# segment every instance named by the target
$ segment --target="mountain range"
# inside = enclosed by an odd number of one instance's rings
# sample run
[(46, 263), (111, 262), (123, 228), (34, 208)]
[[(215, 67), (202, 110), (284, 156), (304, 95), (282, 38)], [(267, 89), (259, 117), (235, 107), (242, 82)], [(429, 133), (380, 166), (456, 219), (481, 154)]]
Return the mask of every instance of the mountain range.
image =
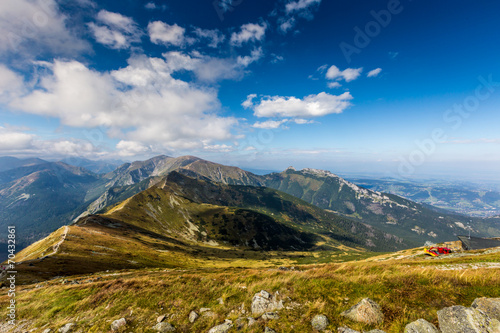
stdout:
[[(63, 162), (47, 162), (39, 160), (0, 172), (0, 216), (3, 230), (12, 223), (18, 226), (20, 247), (25, 246), (48, 235), (55, 230), (91, 214), (102, 213), (110, 206), (128, 199), (161, 183), (167, 175), (173, 172), (210, 184), (235, 185), (256, 188), (276, 189), (327, 211), (332, 216), (342, 217), (351, 223), (358, 222), (389, 235), (396, 235), (406, 247), (420, 245), (427, 241), (440, 241), (453, 240), (457, 234), (467, 233), (467, 223), (470, 217), (441, 210), (394, 195), (370, 190), (356, 185), (327, 171), (311, 169), (296, 170), (291, 168), (279, 173), (257, 175), (239, 168), (222, 165), (191, 156), (174, 157), (158, 156), (148, 160), (122, 164), (113, 171), (103, 174), (98, 174), (83, 168), (69, 165)], [(476, 219), (471, 224), (473, 233), (479, 235), (498, 235), (500, 228), (498, 219)], [(210, 202), (210, 204), (232, 207), (231, 203)], [(242, 209), (249, 209), (244, 205), (235, 205)], [(354, 244), (360, 244), (358, 239)]]

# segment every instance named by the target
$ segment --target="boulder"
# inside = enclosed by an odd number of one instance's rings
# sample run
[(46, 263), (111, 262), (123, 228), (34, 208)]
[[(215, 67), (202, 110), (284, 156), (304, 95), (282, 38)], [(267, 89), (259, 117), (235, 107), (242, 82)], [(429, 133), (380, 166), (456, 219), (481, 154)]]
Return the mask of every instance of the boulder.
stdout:
[(360, 332), (347, 327), (342, 326), (344, 327), (339, 327), (337, 331), (339, 332), (337, 333), (360, 333)]
[(268, 327), (265, 327), (265, 329), (264, 333), (277, 333), (276, 331)]
[(232, 327), (232, 321), (228, 320), (226, 320), (225, 323), (218, 325), (212, 328), (207, 332), (209, 333), (227, 333)]
[(68, 323), (66, 324), (58, 330), (58, 332), (63, 333), (67, 333), (71, 331), (73, 326), (74, 326), (74, 323)]
[(483, 297), (481, 298), (477, 298), (473, 301), (472, 306), (472, 308), (475, 308), (480, 310), (487, 314), (490, 318), (495, 319), (500, 321), (500, 298), (489, 298)]
[(194, 323), (199, 317), (199, 316), (195, 311), (191, 311), (188, 317), (190, 323)]
[(255, 324), (256, 322), (256, 320), (254, 318), (250, 317), (246, 318), (248, 319), (248, 326), (251, 326)]
[(354, 321), (369, 324), (379, 324), (383, 322), (384, 317), (379, 305), (375, 302), (369, 298), (365, 298), (358, 303), (340, 314)]
[(275, 312), (265, 312), (261, 317), (262, 319), (267, 321), (268, 320), (275, 320), (279, 319), (279, 315)]
[(329, 325), (329, 321), (327, 317), (324, 315), (317, 315), (311, 320), (311, 324), (314, 329), (320, 331), (324, 331), (327, 327)]
[(162, 322), (166, 319), (166, 315), (159, 315), (161, 316), (157, 317), (157, 321), (158, 323)]
[(127, 323), (125, 318), (121, 318), (112, 322), (111, 327), (112, 331), (116, 331), (120, 329), (122, 327), (126, 326)]
[(439, 333), (439, 330), (431, 323), (423, 319), (419, 319), (407, 325), (406, 326), (404, 332), (405, 333)]
[(170, 323), (166, 322), (162, 321), (164, 322), (157, 323), (153, 328), (153, 330), (157, 330), (156, 331), (161, 333), (170, 332), (174, 332), (175, 330), (175, 329)]
[(277, 301), (276, 297), (264, 290), (263, 290), (255, 294), (252, 300), (251, 308), (252, 314), (257, 315), (266, 312), (270, 312), (284, 308), (282, 301)]
[(500, 332), (500, 323), (498, 320), (490, 318), (487, 314), (476, 308), (467, 308), (463, 306), (453, 306), (442, 309), (437, 312), (438, 316), (439, 324), (442, 333), (496, 333)]

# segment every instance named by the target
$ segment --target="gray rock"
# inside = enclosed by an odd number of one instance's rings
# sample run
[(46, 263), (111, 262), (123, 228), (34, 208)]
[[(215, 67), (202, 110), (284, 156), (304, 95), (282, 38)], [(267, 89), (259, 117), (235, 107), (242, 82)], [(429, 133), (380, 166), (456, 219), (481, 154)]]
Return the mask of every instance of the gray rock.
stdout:
[(232, 327), (232, 321), (228, 320), (226, 320), (225, 323), (218, 325), (212, 328), (207, 332), (209, 333), (227, 333)]
[(159, 315), (161, 316), (157, 317), (157, 321), (158, 323), (162, 322), (166, 319), (166, 315)]
[(46, 329), (41, 333), (49, 333), (53, 331), (49, 328), (47, 329)]
[(217, 301), (218, 301), (220, 305), (224, 305), (224, 301), (222, 297), (218, 298)]
[(375, 330), (371, 330), (367, 332), (363, 332), (366, 333), (385, 333), (387, 332), (377, 329), (373, 329)]
[(121, 318), (112, 322), (111, 327), (112, 331), (116, 331), (120, 329), (120, 328), (125, 326), (127, 323), (125, 318)]
[(338, 333), (360, 333), (360, 332), (347, 327), (339, 327), (338, 329)]
[(477, 298), (473, 301), (472, 306), (472, 308), (475, 308), (480, 310), (487, 314), (490, 318), (495, 319), (500, 321), (500, 298), (487, 298), (483, 297), (481, 298)]
[(61, 333), (66, 333), (70, 332), (72, 328), (74, 325), (74, 323), (68, 323), (66, 324), (57, 331)]
[(313, 328), (319, 331), (322, 331), (326, 329), (329, 324), (329, 322), (328, 318), (324, 315), (317, 315), (312, 319), (311, 323)]
[(255, 324), (256, 322), (256, 320), (254, 318), (250, 317), (246, 318), (248, 319), (248, 326), (251, 326)]
[(191, 323), (194, 323), (199, 317), (199, 316), (195, 311), (191, 311), (188, 318)]
[(404, 332), (405, 333), (439, 333), (439, 330), (431, 323), (423, 319), (419, 319), (407, 325), (406, 326)]
[(161, 333), (170, 332), (174, 332), (175, 330), (175, 329), (170, 323), (166, 322), (159, 322), (161, 323), (157, 323), (153, 328), (153, 330), (155, 330)]
[(378, 304), (369, 298), (365, 298), (358, 303), (340, 314), (354, 321), (369, 324), (378, 324), (383, 322), (384, 316)]
[(475, 308), (468, 308), (461, 306), (453, 306), (451, 307), (445, 308), (437, 312), (438, 316), (439, 324), (442, 333), (496, 333), (500, 332), (500, 323), (498, 320), (490, 318), (487, 314)]
[(270, 312), (284, 308), (282, 301), (277, 301), (276, 297), (264, 290), (263, 290), (256, 294), (255, 294), (252, 300), (251, 308), (252, 314), (257, 315), (266, 312)]
[(279, 315), (275, 312), (265, 312), (261, 317), (262, 319), (267, 321), (268, 320), (275, 320), (279, 319)]
[(265, 327), (265, 329), (264, 333), (276, 333), (276, 331), (268, 327)]

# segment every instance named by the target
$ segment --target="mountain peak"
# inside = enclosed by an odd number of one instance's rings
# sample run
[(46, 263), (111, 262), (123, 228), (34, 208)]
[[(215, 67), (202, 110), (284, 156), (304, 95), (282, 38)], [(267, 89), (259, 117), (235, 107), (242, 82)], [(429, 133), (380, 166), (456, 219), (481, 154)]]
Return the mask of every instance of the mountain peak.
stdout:
[(325, 170), (310, 168), (305, 168), (300, 171), (302, 172), (312, 174), (325, 177), (342, 178), (329, 171)]

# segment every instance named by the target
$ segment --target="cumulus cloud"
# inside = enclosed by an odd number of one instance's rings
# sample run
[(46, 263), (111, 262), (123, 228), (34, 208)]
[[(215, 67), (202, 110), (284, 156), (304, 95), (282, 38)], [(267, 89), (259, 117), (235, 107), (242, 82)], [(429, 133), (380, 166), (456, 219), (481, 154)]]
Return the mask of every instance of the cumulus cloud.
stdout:
[(118, 13), (111, 12), (104, 10), (100, 10), (97, 16), (97, 21), (101, 24), (97, 24), (92, 22), (88, 24), (89, 28), (92, 32), (96, 41), (113, 49), (124, 49), (130, 47), (131, 43), (140, 42), (140, 39), (142, 32), (138, 26), (132, 18), (124, 16)]
[(373, 70), (372, 70), (367, 73), (367, 77), (375, 77), (379, 75), (381, 73), (382, 69), (381, 68), (377, 68)]
[(205, 39), (209, 41), (208, 46), (212, 48), (217, 48), (220, 43), (224, 42), (225, 38), (225, 36), (217, 29), (209, 30), (207, 29), (195, 28), (194, 33), (201, 39)]
[(267, 27), (267, 23), (257, 24), (249, 23), (241, 26), (240, 32), (234, 32), (231, 36), (231, 44), (238, 46), (240, 46), (246, 42), (253, 41), (253, 42), (262, 40), (264, 38)]
[(237, 59), (237, 63), (242, 66), (245, 67), (249, 66), (252, 63), (257, 61), (262, 58), (263, 54), (262, 48), (260, 47), (255, 49), (254, 49), (249, 56), (242, 56), (244, 57), (238, 56)]
[(312, 6), (319, 5), (321, 2), (321, 0), (299, 0), (295, 1), (291, 1), (285, 5), (285, 9), (287, 13), (291, 13), (308, 9)]
[(287, 120), (289, 119), (285, 119), (281, 120), (269, 120), (262, 122), (257, 122), (252, 125), (252, 127), (256, 128), (265, 129), (274, 129), (278, 128), (283, 124), (289, 121)]
[(0, 126), (0, 151), (4, 152), (29, 149), (33, 147), (33, 143), (34, 135), (11, 129)]
[(133, 156), (143, 154), (151, 150), (150, 149), (150, 148), (138, 142), (132, 141), (121, 140), (116, 146), (118, 156), (125, 157)]
[(327, 86), (332, 89), (341, 87), (342, 86), (339, 82), (335, 81), (333, 82), (328, 82)]
[(18, 74), (8, 68), (4, 65), (0, 63), (0, 103), (7, 102), (12, 99), (23, 93), (24, 89), (24, 85), (23, 78)]
[(148, 23), (148, 31), (150, 38), (151, 42), (155, 44), (161, 44), (179, 46), (183, 45), (186, 41), (185, 34), (185, 28), (181, 27), (176, 24), (170, 25), (164, 22), (160, 21), (156, 21)]
[(109, 72), (98, 72), (77, 61), (63, 61), (57, 60), (52, 63), (47, 74), (42, 77), (39, 85), (25, 96), (13, 99), (9, 104), (10, 108), (34, 114), (58, 118), (63, 125), (75, 127), (102, 127), (107, 128), (109, 136), (126, 141), (133, 141), (145, 144), (159, 144), (172, 148), (184, 148), (201, 147), (201, 140), (224, 140), (232, 138), (231, 130), (237, 123), (236, 118), (219, 116), (216, 112), (220, 107), (216, 90), (196, 86), (172, 77), (172, 70), (166, 60), (142, 56), (130, 58), (127, 67)]
[(76, 56), (91, 49), (90, 44), (77, 36), (67, 25), (68, 19), (66, 15), (62, 14), (56, 1), (54, 0), (2, 0), (0, 3), (0, 55), (10, 54), (17, 57), (30, 58), (34, 58), (40, 55), (46, 54), (58, 56)]
[(255, 116), (260, 117), (318, 117), (336, 113), (342, 113), (345, 109), (351, 105), (350, 101), (352, 97), (348, 91), (340, 95), (333, 95), (323, 92), (316, 95), (310, 95), (301, 99), (294, 97), (273, 96), (263, 97), (256, 105), (253, 101), (254, 98), (248, 99), (243, 104), (248, 108), (252, 108)]
[(326, 78), (330, 80), (339, 80), (343, 79), (347, 82), (353, 81), (359, 77), (363, 69), (364, 68), (348, 68), (342, 71), (337, 67), (333, 64), (328, 70), (326, 74)]

